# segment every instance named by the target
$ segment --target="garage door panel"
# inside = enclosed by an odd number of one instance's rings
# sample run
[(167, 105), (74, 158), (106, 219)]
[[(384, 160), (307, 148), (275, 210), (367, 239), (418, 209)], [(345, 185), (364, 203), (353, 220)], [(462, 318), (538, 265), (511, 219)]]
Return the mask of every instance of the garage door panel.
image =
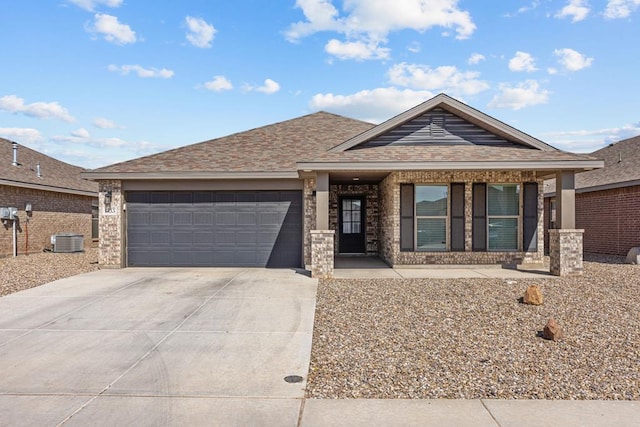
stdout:
[(127, 249), (129, 265), (168, 266), (247, 266), (298, 267), (301, 262), (302, 238), (302, 199), (300, 191), (219, 191), (155, 192), (130, 192), (126, 194), (128, 222)]

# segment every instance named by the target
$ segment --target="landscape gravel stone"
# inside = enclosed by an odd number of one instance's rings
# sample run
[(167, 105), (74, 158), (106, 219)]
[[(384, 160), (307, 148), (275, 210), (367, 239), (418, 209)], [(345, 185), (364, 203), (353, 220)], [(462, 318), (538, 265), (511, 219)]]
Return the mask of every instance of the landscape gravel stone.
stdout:
[(46, 252), (10, 257), (0, 258), (0, 297), (9, 294), (41, 285), (63, 278), (99, 269), (98, 264), (98, 253), (96, 248), (90, 248), (84, 252), (72, 253), (60, 253)]
[[(615, 257), (593, 257), (593, 261), (585, 262), (585, 274), (579, 277), (508, 280), (500, 279), (395, 279), (323, 280), (319, 283), (310, 371), (306, 393), (309, 398), (444, 398), (467, 399), (493, 398), (508, 399), (640, 399), (640, 267), (623, 263), (623, 259)], [(564, 338), (557, 341), (544, 340), (541, 336), (546, 322), (553, 317), (564, 330)], [(522, 304), (522, 296), (529, 285), (539, 285), (544, 295), (544, 304), (539, 306)]]

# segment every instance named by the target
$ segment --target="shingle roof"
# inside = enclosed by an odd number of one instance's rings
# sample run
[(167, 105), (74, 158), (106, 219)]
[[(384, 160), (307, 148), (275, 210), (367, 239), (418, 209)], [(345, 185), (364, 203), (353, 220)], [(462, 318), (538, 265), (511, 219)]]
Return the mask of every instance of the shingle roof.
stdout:
[[(26, 185), (32, 187), (36, 186), (48, 190), (64, 192), (75, 191), (97, 193), (98, 189), (97, 183), (80, 178), (80, 173), (86, 169), (65, 163), (24, 146), (18, 144), (18, 160), (19, 166), (13, 166), (13, 142), (0, 137), (0, 180), (3, 184), (21, 186)], [(42, 177), (37, 177), (36, 166), (39, 162)]]
[[(324, 112), (316, 113), (236, 134), (93, 170), (85, 175), (94, 179), (105, 179), (116, 177), (120, 179), (220, 178), (230, 175), (237, 178), (259, 175), (278, 178), (298, 177), (298, 170), (326, 170), (336, 163), (345, 170), (352, 170), (367, 163), (368, 169), (401, 167), (422, 162), (417, 168), (433, 169), (448, 168), (447, 162), (458, 162), (457, 169), (462, 170), (478, 167), (482, 169), (493, 168), (493, 162), (506, 169), (519, 169), (552, 170), (569, 167), (579, 169), (599, 166), (593, 158), (583, 155), (562, 152), (552, 147), (444, 95), (440, 95), (404, 114), (377, 126), (372, 124)], [(521, 143), (511, 146), (446, 145), (432, 144), (425, 140), (410, 146), (387, 145), (364, 147), (369, 137), (376, 137), (432, 107), (450, 108), (466, 120), (471, 120)]]
[(205, 172), (209, 171), (228, 172), (284, 172), (297, 171), (296, 162), (302, 158), (312, 157), (374, 126), (373, 124), (324, 112), (316, 113), (215, 139), (132, 160), (93, 170), (92, 173), (115, 172), (137, 173), (154, 172)]
[[(636, 182), (640, 186), (640, 135), (620, 141), (598, 150), (589, 155), (594, 158), (604, 160), (604, 168), (578, 173), (575, 178), (575, 185), (577, 190), (587, 191), (589, 189), (597, 190), (602, 187), (611, 187), (622, 186)], [(555, 179), (545, 181), (545, 193), (555, 193)]]
[(360, 161), (379, 162), (387, 161), (408, 162), (420, 161), (425, 162), (451, 162), (455, 161), (464, 162), (504, 162), (539, 161), (586, 160), (593, 160), (593, 157), (559, 151), (545, 151), (528, 148), (480, 146), (475, 145), (453, 146), (425, 145), (409, 146), (379, 146), (362, 149), (355, 148), (344, 152), (338, 153), (325, 152), (316, 156), (310, 161), (319, 162), (356, 162)]

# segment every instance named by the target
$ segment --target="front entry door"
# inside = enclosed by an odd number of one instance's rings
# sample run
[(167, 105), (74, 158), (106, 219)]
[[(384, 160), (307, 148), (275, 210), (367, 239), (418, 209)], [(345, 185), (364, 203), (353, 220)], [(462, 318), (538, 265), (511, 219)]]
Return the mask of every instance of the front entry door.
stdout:
[(340, 199), (339, 220), (339, 253), (366, 253), (365, 238), (365, 227), (364, 223), (365, 213), (364, 198), (356, 196), (348, 196)]

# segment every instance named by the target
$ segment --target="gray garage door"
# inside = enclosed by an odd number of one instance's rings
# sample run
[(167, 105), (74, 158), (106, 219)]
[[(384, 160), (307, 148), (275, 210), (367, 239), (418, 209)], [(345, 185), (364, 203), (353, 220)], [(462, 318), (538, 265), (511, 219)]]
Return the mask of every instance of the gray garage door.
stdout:
[(240, 266), (263, 267), (300, 267), (302, 258), (302, 197), (300, 191), (135, 191), (126, 193), (127, 225), (127, 253), (129, 266)]

